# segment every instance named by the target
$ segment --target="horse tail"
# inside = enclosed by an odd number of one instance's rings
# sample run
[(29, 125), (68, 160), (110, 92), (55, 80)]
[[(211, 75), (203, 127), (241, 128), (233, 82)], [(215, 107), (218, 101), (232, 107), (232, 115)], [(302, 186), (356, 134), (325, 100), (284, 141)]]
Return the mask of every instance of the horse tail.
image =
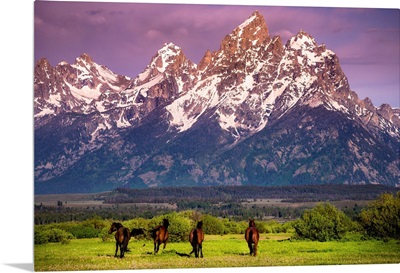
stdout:
[(160, 227), (159, 226), (155, 228), (152, 230), (151, 236), (153, 239), (154, 241), (157, 237), (157, 232), (159, 231)]
[(251, 240), (253, 239), (253, 229), (250, 229), (248, 238)]
[(142, 228), (135, 228), (133, 229), (132, 229), (130, 233), (132, 237), (133, 236), (137, 236), (140, 235), (145, 234), (145, 232), (146, 230)]
[(194, 229), (193, 236), (193, 243), (194, 241), (196, 245), (198, 242), (198, 234), (197, 229)]
[(126, 229), (123, 229), (123, 234), (124, 238), (129, 238), (130, 234), (128, 229), (124, 228)]

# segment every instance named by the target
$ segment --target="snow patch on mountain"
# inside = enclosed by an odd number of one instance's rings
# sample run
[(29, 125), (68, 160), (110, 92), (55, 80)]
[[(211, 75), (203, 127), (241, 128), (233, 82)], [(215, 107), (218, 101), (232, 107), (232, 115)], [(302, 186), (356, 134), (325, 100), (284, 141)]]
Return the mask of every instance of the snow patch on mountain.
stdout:
[(175, 126), (179, 132), (185, 131), (192, 127), (192, 126), (204, 112), (208, 109), (216, 106), (219, 101), (219, 97), (214, 87), (220, 82), (220, 78), (216, 76), (207, 79), (199, 82), (197, 84), (193, 89), (172, 102), (172, 103), (165, 108), (170, 113), (171, 117), (170, 121), (170, 125)]
[(95, 88), (93, 89), (86, 85), (81, 88), (78, 88), (66, 82), (66, 84), (69, 88), (71, 92), (76, 98), (80, 100), (84, 100), (86, 104), (90, 104), (93, 100), (97, 100), (100, 97), (101, 93), (100, 91), (101, 85), (99, 85)]

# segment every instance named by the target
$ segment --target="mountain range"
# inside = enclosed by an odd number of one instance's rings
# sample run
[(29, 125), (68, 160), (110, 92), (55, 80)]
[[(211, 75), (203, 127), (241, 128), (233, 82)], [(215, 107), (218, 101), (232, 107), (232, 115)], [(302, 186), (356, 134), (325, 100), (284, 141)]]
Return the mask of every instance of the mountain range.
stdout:
[(86, 53), (79, 56), (73, 65), (63, 61), (54, 67), (44, 58), (37, 61), (34, 70), (34, 168), (35, 194), (100, 192), (120, 187), (135, 188), (175, 186), (244, 185), (263, 185), (267, 186), (313, 184), (376, 184), (400, 186), (400, 109), (394, 109), (386, 103), (376, 108), (368, 98), (362, 100), (351, 90), (346, 76), (340, 66), (339, 57), (324, 45), (318, 45), (312, 36), (301, 30), (284, 44), (279, 36), (271, 37), (263, 16), (256, 10), (250, 17), (222, 39), (219, 49), (213, 52), (207, 51), (197, 65), (187, 58), (179, 46), (167, 42), (152, 58), (146, 68), (134, 78), (116, 74), (106, 67), (98, 64)]

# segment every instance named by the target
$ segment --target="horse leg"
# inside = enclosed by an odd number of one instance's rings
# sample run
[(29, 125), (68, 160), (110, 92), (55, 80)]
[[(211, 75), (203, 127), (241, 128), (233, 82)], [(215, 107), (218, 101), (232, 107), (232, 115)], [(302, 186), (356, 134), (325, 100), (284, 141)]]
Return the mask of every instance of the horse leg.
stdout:
[(195, 257), (198, 258), (199, 256), (199, 246), (197, 243), (194, 247), (195, 251)]
[(124, 254), (126, 252), (130, 252), (130, 250), (128, 248), (129, 241), (126, 237), (126, 239), (124, 239)]
[(160, 246), (161, 243), (158, 239), (155, 243), (155, 253), (158, 253)]
[(250, 255), (254, 254), (253, 253), (253, 251), (252, 242), (248, 242), (248, 246), (250, 251)]
[(254, 243), (254, 256), (257, 256), (257, 243)]
[(127, 250), (128, 242), (127, 238), (124, 238), (124, 239), (120, 246), (121, 247), (120, 254), (121, 254), (120, 257), (123, 258), (126, 251)]
[(199, 244), (200, 256), (202, 259), (203, 257), (202, 248), (202, 244)]
[(123, 258), (124, 256), (124, 245), (122, 242), (120, 245), (120, 258)]
[(116, 246), (115, 253), (114, 257), (117, 257), (118, 247), (118, 243), (116, 240)]
[(167, 244), (167, 241), (164, 241), (163, 245), (163, 249), (165, 249)]

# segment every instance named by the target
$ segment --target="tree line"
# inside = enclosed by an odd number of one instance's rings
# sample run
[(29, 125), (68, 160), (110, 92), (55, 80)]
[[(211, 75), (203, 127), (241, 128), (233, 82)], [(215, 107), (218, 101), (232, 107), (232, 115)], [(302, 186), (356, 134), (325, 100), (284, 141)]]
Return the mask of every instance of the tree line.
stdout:
[(81, 207), (55, 206), (35, 205), (34, 210), (34, 223), (39, 225), (72, 221), (83, 221), (94, 218), (105, 219), (114, 219), (120, 221), (124, 221), (135, 217), (139, 217), (148, 219), (160, 215), (176, 211), (179, 212), (189, 210), (194, 210), (204, 214), (209, 214), (215, 217), (228, 218), (238, 221), (246, 220), (250, 217), (255, 217), (258, 219), (264, 219), (275, 218), (284, 221), (292, 220), (300, 217), (305, 208), (303, 207), (276, 207), (258, 206), (254, 205), (250, 207), (246, 207), (239, 202), (232, 202), (216, 204), (206, 201), (191, 201), (181, 200), (176, 203), (176, 208), (172, 208), (168, 206), (159, 205), (153, 206), (138, 206), (133, 204), (124, 206), (116, 204), (110, 207), (97, 207), (93, 206)]
[[(291, 239), (303, 239), (320, 241), (341, 240), (349, 233), (353, 232), (361, 233), (364, 239), (374, 238), (386, 241), (391, 239), (400, 240), (400, 191), (395, 194), (387, 193), (382, 194), (352, 218), (328, 202), (321, 202), (313, 208), (304, 210), (298, 219), (282, 223), (275, 221), (268, 221), (256, 218), (256, 226), (260, 233), (290, 232), (294, 234)], [(161, 223), (163, 218), (167, 218), (170, 223), (170, 240), (175, 242), (186, 241), (188, 232), (193, 228), (198, 220), (202, 219), (205, 234), (238, 234), (243, 233), (247, 225), (247, 220), (238, 221), (227, 217), (218, 217), (201, 213), (196, 210), (186, 210), (178, 212), (174, 211), (158, 215), (151, 218), (132, 217), (123, 221), (123, 225), (129, 228), (142, 228), (148, 231)], [(79, 222), (73, 221), (34, 226), (34, 240), (36, 245), (51, 242), (57, 242), (68, 243), (71, 238), (90, 238), (101, 237), (103, 241), (111, 238), (107, 232), (110, 224), (114, 219), (101, 219), (99, 216)], [(142, 239), (149, 239), (150, 232), (146, 232)]]
[[(175, 211), (194, 210), (217, 217), (229, 218), (239, 221), (254, 217), (258, 219), (268, 219), (273, 218), (285, 221), (296, 219), (300, 217), (306, 208), (300, 207), (244, 206), (243, 202), (260, 198), (281, 198), (285, 202), (304, 202), (309, 201), (326, 202), (338, 200), (372, 200), (383, 193), (395, 194), (396, 188), (379, 185), (364, 185), (360, 186), (352, 185), (306, 185), (302, 186), (269, 187), (247, 186), (184, 187), (137, 189), (118, 188), (111, 192), (99, 194), (98, 199), (109, 205), (101, 207), (96, 206), (78, 207), (74, 208), (65, 206), (59, 200), (57, 207), (38, 204), (34, 205), (34, 224), (45, 224), (70, 221), (82, 221), (96, 217), (103, 219), (114, 219), (120, 221), (124, 221), (133, 217), (149, 218)], [(356, 204), (354, 207), (348, 207), (342, 210), (353, 220), (360, 212), (363, 207)], [(155, 203), (161, 205), (151, 206), (138, 206), (134, 203)], [(161, 203), (175, 204), (176, 208), (165, 206)]]
[(343, 200), (371, 200), (383, 193), (396, 193), (397, 188), (383, 185), (353, 185), (326, 184), (322, 185), (302, 185), (280, 186), (256, 186), (252, 185), (236, 186), (215, 186), (193, 187), (165, 187), (138, 189), (124, 188), (117, 188), (112, 192), (103, 197), (105, 203), (115, 204), (116, 203), (133, 203), (137, 202), (158, 203), (173, 203), (181, 200), (200, 201), (206, 201), (210, 203), (227, 202), (239, 202), (244, 199), (262, 198), (277, 199), (284, 199), (285, 202), (313, 202)]

